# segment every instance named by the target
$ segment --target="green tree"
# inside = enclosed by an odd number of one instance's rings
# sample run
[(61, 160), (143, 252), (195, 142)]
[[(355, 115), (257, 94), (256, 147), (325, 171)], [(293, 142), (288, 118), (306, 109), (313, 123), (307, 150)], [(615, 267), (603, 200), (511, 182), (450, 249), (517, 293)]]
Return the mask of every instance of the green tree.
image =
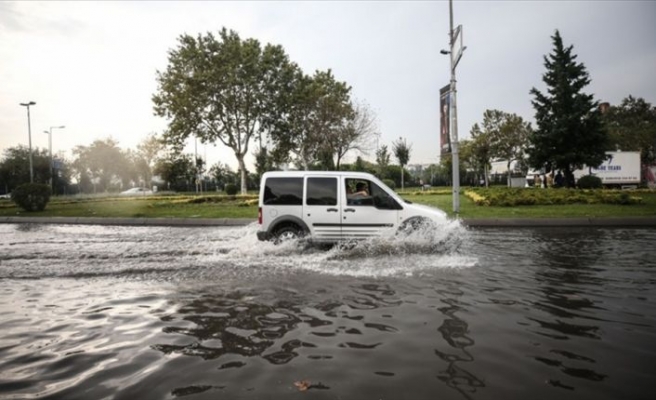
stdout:
[(253, 153), (255, 161), (254, 165), (256, 177), (258, 182), (263, 174), (268, 171), (275, 169), (275, 161), (273, 157), (269, 152), (267, 146), (262, 146)]
[[(10, 148), (4, 150), (4, 156), (0, 162), (0, 186), (5, 193), (10, 192), (19, 185), (30, 182), (29, 155), (29, 148), (20, 144), (19, 146)], [(48, 183), (50, 178), (50, 162), (49, 153), (46, 149), (32, 148), (34, 183)]]
[(489, 185), (489, 175), (488, 171), (493, 156), (492, 149), (492, 139), (490, 134), (482, 130), (478, 124), (474, 124), (470, 133), (472, 140), (471, 151), (472, 163), (477, 166), (479, 171), (483, 170), (484, 183), (487, 188)]
[(277, 122), (271, 124), (270, 136), (275, 148), (274, 153), (285, 158), (281, 161), (287, 162), (294, 161), (306, 170), (321, 158), (325, 165), (328, 155), (337, 154), (337, 147), (348, 143), (351, 132), (345, 131), (344, 138), (339, 139), (340, 129), (345, 126), (345, 120), (353, 117), (353, 110), (350, 100), (350, 87), (343, 82), (337, 81), (330, 70), (326, 71), (316, 71), (313, 76), (308, 76), (297, 70), (291, 83), (292, 93), (286, 98), (285, 107)]
[(402, 191), (404, 188), (404, 167), (408, 164), (410, 156), (411, 148), (412, 146), (408, 144), (405, 138), (400, 137), (398, 140), (392, 143), (393, 152), (399, 163), (401, 167), (401, 185)]
[(126, 176), (126, 165), (128, 165), (126, 155), (118, 145), (118, 142), (111, 138), (101, 140), (95, 140), (90, 146), (76, 146), (73, 150), (74, 159), (73, 166), (78, 175), (78, 181), (81, 181), (83, 174), (89, 176), (94, 186), (94, 190), (106, 191), (110, 190), (110, 186), (115, 184)]
[(391, 155), (388, 151), (388, 147), (386, 145), (382, 145), (376, 152), (376, 160), (378, 175), (380, 179), (387, 179), (386, 172), (388, 165), (389, 167)]
[(235, 184), (238, 180), (236, 175), (227, 164), (218, 162), (210, 168), (209, 173), (212, 178), (216, 183), (217, 187), (222, 188), (228, 184)]
[(290, 63), (282, 47), (268, 44), (263, 48), (257, 39), (241, 39), (237, 33), (223, 28), (219, 33), (218, 39), (210, 33), (195, 38), (186, 34), (179, 37), (178, 47), (170, 51), (167, 70), (157, 73), (158, 91), (153, 97), (155, 114), (170, 119), (168, 131), (163, 135), (167, 142), (180, 147), (189, 136), (196, 136), (204, 143), (219, 141), (233, 150), (241, 172), (241, 192), (247, 193), (247, 172), (244, 161), (251, 139), (262, 134), (276, 122), (281, 114), (280, 109), (288, 99), (291, 80), (295, 66)]
[(575, 61), (577, 57), (572, 52), (573, 46), (564, 47), (560, 34), (557, 30), (552, 38), (554, 47), (552, 53), (544, 57), (545, 72), (543, 79), (548, 91), (544, 94), (534, 87), (529, 93), (534, 96), (532, 103), (536, 111), (537, 129), (530, 134), (528, 153), (531, 166), (537, 169), (545, 167), (562, 170), (568, 187), (574, 186), (573, 171), (586, 165), (597, 166), (605, 160), (609, 142), (607, 133), (602, 125), (598, 104), (591, 95), (581, 92), (591, 81), (584, 65)]
[(189, 191), (194, 185), (196, 178), (196, 170), (193, 155), (189, 154), (183, 154), (173, 151), (164, 157), (157, 160), (154, 172), (160, 176), (166, 185), (167, 189), (178, 191)]
[(611, 106), (602, 116), (610, 137), (611, 149), (626, 151), (641, 151), (641, 163), (644, 165), (653, 165), (656, 161), (656, 108), (642, 98), (636, 98), (629, 96), (623, 100), (619, 106)]
[(483, 130), (489, 139), (490, 148), (489, 149), (492, 156), (506, 161), (507, 173), (507, 186), (511, 187), (511, 172), (510, 165), (514, 161), (524, 160), (529, 137), (531, 130), (530, 123), (524, 122), (522, 118), (516, 115), (497, 110), (487, 110), (484, 112), (483, 125)]
[(162, 155), (165, 150), (165, 142), (156, 133), (151, 133), (137, 145), (137, 153), (141, 159), (136, 162), (136, 167), (139, 175), (143, 180), (145, 185), (148, 187), (152, 187), (152, 180), (153, 172), (157, 159), (162, 156)]

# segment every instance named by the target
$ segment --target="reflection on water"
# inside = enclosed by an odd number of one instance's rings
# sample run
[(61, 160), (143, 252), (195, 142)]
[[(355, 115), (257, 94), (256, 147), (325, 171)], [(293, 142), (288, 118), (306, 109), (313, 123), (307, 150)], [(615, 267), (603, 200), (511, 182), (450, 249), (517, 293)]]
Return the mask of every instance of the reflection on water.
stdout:
[(444, 340), (452, 349), (448, 351), (435, 350), (435, 354), (441, 359), (447, 363), (446, 369), (440, 372), (437, 377), (447, 385), (461, 393), (464, 397), (469, 399), (477, 390), (485, 386), (484, 382), (466, 369), (467, 363), (473, 362), (474, 358), (471, 352), (466, 348), (475, 346), (475, 342), (469, 335), (469, 327), (466, 321), (457, 315), (466, 305), (457, 299), (465, 294), (454, 287), (447, 292), (454, 297), (444, 300), (447, 306), (440, 307), (439, 311), (443, 313), (446, 318), (438, 329)]
[(653, 387), (652, 368), (656, 353), (656, 266), (650, 249), (656, 238), (654, 230), (592, 229), (494, 229), (466, 231), (453, 223), (426, 237), (371, 241), (359, 246), (318, 252), (293, 243), (278, 247), (256, 241), (253, 227), (233, 229), (199, 228), (151, 228), (0, 225), (0, 398), (132, 399), (189, 398), (288, 398), (300, 395), (302, 386), (315, 398), (409, 399), (588, 398), (593, 399), (650, 398)]

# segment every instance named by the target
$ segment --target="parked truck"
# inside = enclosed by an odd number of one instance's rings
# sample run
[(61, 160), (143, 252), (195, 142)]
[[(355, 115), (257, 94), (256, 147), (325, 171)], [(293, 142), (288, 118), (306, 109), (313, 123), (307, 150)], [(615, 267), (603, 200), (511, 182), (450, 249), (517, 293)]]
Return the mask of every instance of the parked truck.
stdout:
[(584, 167), (584, 168), (573, 172), (576, 180), (580, 179), (583, 176), (591, 174), (600, 178), (604, 186), (612, 186), (624, 188), (628, 188), (637, 187), (641, 182), (641, 165), (640, 152), (628, 152), (610, 151), (605, 153), (611, 157), (595, 168)]

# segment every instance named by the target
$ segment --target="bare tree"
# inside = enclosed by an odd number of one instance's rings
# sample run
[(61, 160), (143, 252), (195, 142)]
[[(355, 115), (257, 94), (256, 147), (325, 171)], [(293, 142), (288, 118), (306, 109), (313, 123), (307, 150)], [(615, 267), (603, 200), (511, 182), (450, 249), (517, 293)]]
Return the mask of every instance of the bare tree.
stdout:
[(326, 143), (334, 154), (336, 158), (335, 168), (339, 171), (341, 161), (348, 152), (355, 151), (366, 155), (371, 149), (377, 134), (377, 120), (375, 115), (368, 105), (360, 102), (353, 105), (353, 113), (349, 118), (345, 118), (342, 125), (339, 127), (328, 136)]

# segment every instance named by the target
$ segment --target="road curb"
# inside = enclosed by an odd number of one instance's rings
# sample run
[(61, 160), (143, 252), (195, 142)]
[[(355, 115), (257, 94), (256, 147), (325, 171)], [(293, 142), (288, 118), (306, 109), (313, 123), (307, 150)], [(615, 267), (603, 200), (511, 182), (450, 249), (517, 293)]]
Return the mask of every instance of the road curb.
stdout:
[(481, 228), (490, 227), (656, 227), (656, 217), (611, 217), (607, 218), (547, 218), (543, 219), (537, 218), (501, 218), (497, 219), (493, 218), (485, 219), (464, 219), (460, 221), (465, 225), (471, 227)]
[[(183, 227), (206, 226), (245, 226), (256, 222), (256, 219), (240, 218), (122, 218), (98, 217), (20, 217), (9, 216), (0, 218), (0, 223), (13, 224), (23, 224), (27, 223), (40, 224), (61, 224), (131, 226), (179, 226)], [(656, 228), (656, 217), (623, 217), (621, 218), (557, 218), (553, 219), (543, 218), (495, 218), (473, 219), (459, 219), (463, 225), (473, 228), (520, 227), (652, 227)]]
[(0, 223), (17, 224), (31, 223), (36, 224), (56, 224), (67, 225), (71, 224), (86, 225), (134, 226), (180, 226), (184, 227), (203, 226), (244, 226), (257, 221), (253, 219), (206, 218), (133, 218), (89, 217), (0, 217)]

